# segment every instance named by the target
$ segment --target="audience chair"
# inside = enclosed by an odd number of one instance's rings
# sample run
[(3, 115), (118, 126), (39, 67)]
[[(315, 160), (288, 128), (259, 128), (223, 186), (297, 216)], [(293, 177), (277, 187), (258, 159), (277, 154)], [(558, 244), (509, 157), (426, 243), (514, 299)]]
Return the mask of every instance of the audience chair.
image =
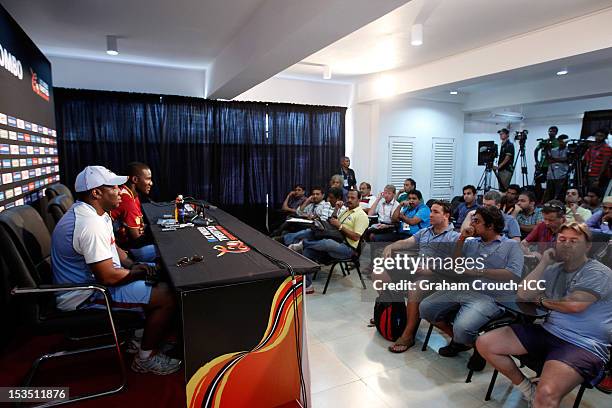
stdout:
[[(58, 405), (66, 403), (86, 400), (118, 393), (126, 388), (126, 370), (121, 351), (118, 335), (118, 328), (132, 329), (143, 326), (141, 314), (127, 311), (115, 312), (111, 310), (111, 300), (108, 290), (103, 286), (94, 283), (58, 285), (51, 284), (52, 278), (50, 255), (51, 249), (51, 238), (48, 230), (39, 214), (31, 206), (25, 205), (11, 208), (0, 213), (0, 239), (3, 243), (0, 254), (5, 265), (3, 279), (9, 283), (11, 301), (20, 315), (20, 322), (32, 329), (36, 334), (96, 332), (105, 339), (112, 335), (113, 343), (78, 349), (72, 348), (67, 350), (45, 354), (37, 359), (24, 379), (22, 386), (30, 385), (41, 363), (58, 357), (73, 356), (101, 350), (112, 349), (115, 353), (120, 384), (111, 389), (83, 395), (70, 395), (69, 401), (58, 401), (44, 406)], [(66, 312), (58, 310), (55, 306), (55, 293), (76, 290), (90, 290), (102, 293), (106, 309), (85, 309)]]
[(55, 197), (62, 194), (67, 196), (74, 201), (73, 195), (71, 191), (68, 187), (63, 184), (59, 183), (55, 183), (48, 186), (45, 191), (45, 195), (49, 201), (50, 200)]
[[(521, 356), (515, 356), (521, 364), (521, 367), (526, 366), (535, 372), (539, 378), (543, 369), (544, 361), (541, 356), (537, 356), (528, 354)], [(572, 408), (579, 408), (584, 393), (587, 388), (591, 389), (593, 386), (586, 381), (581, 384)], [(485, 401), (489, 401), (499, 372), (494, 369), (487, 391), (485, 398)]]
[[(361, 254), (364, 244), (364, 240), (365, 232), (361, 238), (358, 244), (357, 250), (353, 251), (353, 255), (349, 258), (343, 259), (331, 259), (321, 264), (325, 266), (330, 266), (330, 268), (324, 288), (322, 294), (325, 295), (336, 265), (339, 265), (344, 277), (345, 276), (350, 275), (350, 269), (349, 263), (352, 263), (354, 265), (354, 269), (356, 270), (364, 290), (367, 289), (362, 275), (360, 269), (360, 258)], [(317, 279), (316, 278), (318, 271), (314, 273), (313, 279)]]
[(47, 207), (47, 210), (51, 218), (52, 225), (51, 226), (51, 233), (59, 221), (72, 205), (74, 203), (71, 197), (64, 195), (66, 194), (61, 194), (51, 199)]

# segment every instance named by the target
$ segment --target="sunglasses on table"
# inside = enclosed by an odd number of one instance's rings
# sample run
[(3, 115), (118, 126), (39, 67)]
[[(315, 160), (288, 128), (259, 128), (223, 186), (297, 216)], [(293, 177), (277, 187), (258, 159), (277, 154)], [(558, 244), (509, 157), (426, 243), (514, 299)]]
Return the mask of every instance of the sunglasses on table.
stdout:
[(199, 255), (195, 255), (190, 257), (185, 257), (179, 258), (176, 264), (177, 267), (182, 267), (194, 264), (200, 262), (201, 262), (205, 259), (201, 256)]

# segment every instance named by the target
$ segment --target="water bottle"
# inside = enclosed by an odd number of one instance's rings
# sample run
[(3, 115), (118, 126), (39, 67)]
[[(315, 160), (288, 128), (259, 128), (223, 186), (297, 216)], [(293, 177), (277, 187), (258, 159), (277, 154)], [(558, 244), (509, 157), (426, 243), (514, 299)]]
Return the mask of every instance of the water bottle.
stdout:
[(183, 196), (179, 194), (176, 199), (175, 202), (175, 219), (179, 224), (183, 224), (185, 221), (185, 212)]

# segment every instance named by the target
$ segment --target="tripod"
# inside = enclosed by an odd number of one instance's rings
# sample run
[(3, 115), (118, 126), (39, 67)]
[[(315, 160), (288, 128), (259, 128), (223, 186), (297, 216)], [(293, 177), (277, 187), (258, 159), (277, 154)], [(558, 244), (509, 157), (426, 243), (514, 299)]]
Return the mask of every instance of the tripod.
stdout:
[(490, 189), (491, 191), (491, 177), (493, 170), (493, 162), (487, 162), (485, 166), (485, 168), (477, 186), (477, 191), (482, 191), (486, 194)]
[(519, 142), (519, 153), (515, 160), (513, 168), (516, 169), (517, 161), (520, 159), (521, 164), (522, 184), (522, 188), (529, 184), (528, 179), (528, 172), (527, 161), (525, 153), (525, 142)]
[(577, 188), (579, 192), (582, 196), (585, 192), (585, 187), (584, 178), (581, 160), (577, 157), (572, 157), (568, 162), (568, 171), (567, 176), (568, 184), (568, 188)]

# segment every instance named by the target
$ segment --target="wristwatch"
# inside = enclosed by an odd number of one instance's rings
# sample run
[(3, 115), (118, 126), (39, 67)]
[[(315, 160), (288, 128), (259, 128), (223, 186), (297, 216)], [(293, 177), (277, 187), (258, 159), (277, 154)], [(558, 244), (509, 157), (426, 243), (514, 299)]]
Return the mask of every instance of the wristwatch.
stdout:
[(538, 299), (538, 305), (542, 308), (546, 308), (546, 307), (543, 303), (543, 301), (547, 298), (544, 296), (540, 296)]

